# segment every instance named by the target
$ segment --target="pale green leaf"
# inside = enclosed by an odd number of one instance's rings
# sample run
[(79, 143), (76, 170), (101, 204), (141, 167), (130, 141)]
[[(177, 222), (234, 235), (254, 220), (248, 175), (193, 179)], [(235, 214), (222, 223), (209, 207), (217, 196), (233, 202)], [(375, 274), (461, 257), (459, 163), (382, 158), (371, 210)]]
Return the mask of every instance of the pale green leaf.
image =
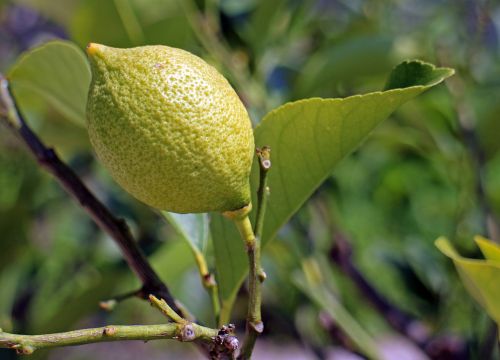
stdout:
[[(500, 264), (498, 261), (472, 259), (462, 258), (446, 238), (442, 237), (436, 240), (435, 244), (442, 253), (452, 259), (465, 287), (469, 293), (486, 311), (500, 326), (500, 287), (498, 284), (500, 277)], [(494, 251), (498, 251), (498, 246), (491, 243), (490, 251), (495, 247), (497, 247)], [(480, 248), (484, 251), (485, 240), (481, 240), (482, 244)]]
[(376, 359), (380, 358), (377, 348), (376, 342), (352, 316), (338, 300), (332, 291), (321, 281), (315, 281), (304, 272), (294, 274), (292, 278), (293, 283), (323, 311), (327, 312), (336, 323), (351, 340), (362, 353), (370, 359)]
[(185, 241), (187, 241), (191, 248), (196, 251), (203, 253), (206, 247), (208, 239), (209, 231), (208, 217), (207, 214), (179, 214), (162, 211), (161, 214), (177, 231)]
[(474, 239), (476, 243), (480, 249), (486, 259), (496, 262), (500, 262), (500, 246), (497, 244), (483, 237), (478, 235)]
[(27, 107), (30, 102), (26, 95), (29, 94), (34, 97), (39, 98), (48, 103), (64, 117), (81, 126), (85, 125), (85, 110), (87, 95), (91, 77), (88, 63), (82, 51), (75, 45), (66, 41), (51, 41), (24, 54), (13, 67), (8, 74), (13, 93), (23, 111), (30, 111)]
[[(314, 98), (288, 103), (270, 112), (255, 129), (256, 146), (261, 147), (267, 145), (271, 147), (272, 168), (269, 173), (268, 182), (271, 193), (267, 210), (262, 240), (264, 244), (269, 241), (332, 172), (337, 163), (362, 143), (372, 130), (402, 104), (432, 87), (453, 74), (453, 69), (437, 68), (432, 65), (418, 61), (407, 61), (394, 68), (386, 87), (391, 90), (353, 96), (342, 99), (328, 99)], [(217, 272), (222, 301), (230, 307), (246, 273), (247, 267), (243, 245), (237, 232), (229, 221), (214, 213), (212, 225)], [(254, 161), (252, 176), (252, 188), (255, 194), (258, 184), (258, 171)]]

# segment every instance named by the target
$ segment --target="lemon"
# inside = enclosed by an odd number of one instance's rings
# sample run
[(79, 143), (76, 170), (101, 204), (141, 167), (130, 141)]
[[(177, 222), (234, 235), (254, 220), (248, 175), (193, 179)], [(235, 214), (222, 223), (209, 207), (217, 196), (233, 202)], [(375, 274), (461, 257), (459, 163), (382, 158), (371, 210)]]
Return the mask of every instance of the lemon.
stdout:
[(120, 49), (92, 43), (87, 48), (92, 70), (92, 77), (87, 106), (87, 123), (90, 140), (98, 157), (118, 184), (142, 202), (159, 209), (181, 213), (191, 213), (215, 211), (225, 212), (242, 208), (250, 203), (249, 175), (254, 151), (253, 133), (248, 113), (234, 90), (219, 72), (200, 58), (184, 50), (163, 46), (146, 46), (127, 49)]

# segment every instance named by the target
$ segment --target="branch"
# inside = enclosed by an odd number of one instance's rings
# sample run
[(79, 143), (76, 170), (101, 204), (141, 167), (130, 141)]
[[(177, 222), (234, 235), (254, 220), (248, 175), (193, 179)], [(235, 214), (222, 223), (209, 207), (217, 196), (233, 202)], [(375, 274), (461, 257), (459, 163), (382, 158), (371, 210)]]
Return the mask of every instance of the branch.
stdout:
[(176, 339), (180, 341), (193, 341), (197, 340), (205, 342), (212, 342), (214, 338), (218, 335), (218, 330), (204, 327), (193, 323), (189, 323), (191, 335), (189, 339), (181, 335), (185, 333), (185, 325), (174, 323), (157, 325), (108, 326), (96, 328), (84, 329), (66, 332), (41, 335), (19, 335), (2, 332), (0, 328), (0, 348), (7, 348), (15, 350), (18, 354), (31, 355), (35, 350), (48, 348), (79, 345), (102, 342), (107, 342), (129, 340), (139, 340), (144, 341), (164, 339)]
[(30, 128), (20, 113), (10, 92), (7, 79), (0, 73), (0, 117), (21, 139), (25, 143), (40, 165), (47, 171), (52, 174), (63, 187), (87, 212), (100, 228), (112, 238), (120, 249), (127, 263), (142, 282), (140, 296), (146, 300), (150, 293), (166, 300), (172, 308), (178, 311), (179, 309), (168, 289), (153, 269), (144, 255), (135, 242), (125, 221), (114, 216), (109, 209), (96, 198), (73, 171), (58, 156), (53, 149), (47, 148)]
[[(239, 341), (234, 335), (234, 325), (230, 324), (228, 326), (224, 325), (221, 329), (217, 331), (216, 335), (211, 336), (212, 345), (208, 350), (208, 353), (211, 359), (218, 360), (233, 359), (235, 351), (239, 348)], [(150, 294), (149, 298), (152, 305), (154, 306), (168, 318), (178, 325), (179, 329), (177, 336), (177, 339), (181, 341), (192, 341), (198, 337), (198, 333), (203, 329), (206, 329), (185, 319), (180, 316), (162, 299), (161, 300)], [(213, 329), (207, 329), (213, 332)]]

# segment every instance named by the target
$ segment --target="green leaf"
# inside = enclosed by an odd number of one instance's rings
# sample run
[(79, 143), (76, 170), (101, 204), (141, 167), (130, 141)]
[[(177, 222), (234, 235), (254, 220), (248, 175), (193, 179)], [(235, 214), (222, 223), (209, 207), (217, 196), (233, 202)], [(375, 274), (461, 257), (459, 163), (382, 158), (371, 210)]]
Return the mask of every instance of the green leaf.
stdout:
[[(262, 240), (264, 244), (274, 237), (278, 231), (303, 204), (331, 173), (338, 162), (360, 145), (375, 127), (384, 120), (401, 105), (445, 79), (453, 74), (453, 69), (437, 68), (432, 65), (418, 61), (406, 61), (394, 69), (388, 83), (390, 88), (403, 83), (405, 87), (339, 99), (328, 99), (314, 98), (288, 103), (270, 112), (255, 129), (256, 146), (261, 147), (267, 145), (271, 147), (272, 167), (268, 176), (268, 183), (271, 193), (268, 204)], [(247, 263), (242, 242), (232, 224), (217, 214), (213, 214), (211, 225), (220, 294), (222, 302), (230, 307), (247, 271)], [(258, 168), (254, 160), (251, 182), (253, 191), (258, 188)], [(254, 195), (253, 204), (257, 203)]]
[(81, 126), (85, 125), (85, 109), (88, 89), (91, 77), (88, 63), (82, 51), (75, 45), (66, 41), (52, 41), (25, 53), (11, 69), (8, 75), (13, 93), (17, 100), (19, 105), (24, 112), (29, 112), (30, 99), (26, 95), (41, 99), (49, 104), (62, 115), (66, 118)]
[(313, 259), (305, 259), (303, 262), (303, 271), (295, 274), (292, 278), (293, 283), (322, 310), (328, 313), (331, 317), (362, 353), (371, 359), (380, 359), (376, 342), (352, 316), (338, 300), (330, 288), (322, 280), (321, 273), (313, 274), (319, 270), (318, 266)]
[[(500, 327), (500, 288), (497, 283), (500, 278), (500, 263), (496, 260), (491, 259), (482, 260), (462, 258), (446, 238), (442, 237), (436, 240), (435, 245), (445, 255), (452, 259), (463, 283), (470, 295), (480, 304)], [(480, 244), (481, 250), (489, 256), (493, 254), (495, 258), (500, 254), (500, 250), (497, 245), (490, 242), (486, 245), (487, 239), (480, 239)], [(489, 249), (485, 252), (486, 247)]]
[(209, 231), (208, 214), (179, 214), (162, 211), (161, 214), (177, 231), (193, 250), (202, 253), (205, 251), (208, 239)]

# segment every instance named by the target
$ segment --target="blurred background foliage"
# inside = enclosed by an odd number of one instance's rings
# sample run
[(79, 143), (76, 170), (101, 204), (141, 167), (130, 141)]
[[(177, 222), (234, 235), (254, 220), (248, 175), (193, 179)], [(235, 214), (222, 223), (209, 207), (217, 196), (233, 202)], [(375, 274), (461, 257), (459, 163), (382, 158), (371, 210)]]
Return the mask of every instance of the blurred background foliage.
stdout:
[[(454, 338), (448, 345), (465, 346), (465, 358), (499, 358), (491, 342), (491, 323), (485, 314), (467, 295), (451, 263), (432, 245), (437, 236), (446, 235), (462, 253), (472, 257), (480, 256), (472, 240), (476, 233), (499, 239), (494, 219), (500, 214), (500, 3), (486, 0), (207, 0), (203, 1), (147, 0), (4, 0), (0, 2), (0, 70), (6, 73), (21, 52), (52, 39), (69, 39), (83, 48), (90, 41), (120, 47), (161, 44), (184, 48), (206, 59), (226, 75), (246, 103), (255, 124), (271, 109), (287, 101), (308, 97), (342, 97), (381, 89), (391, 68), (406, 58), (416, 58), (457, 69), (455, 78), (404, 106), (374, 132), (358, 151), (343, 161), (327, 181), (264, 251), (264, 266), (268, 276), (264, 289), (263, 312), (267, 327), (255, 358), (341, 359), (355, 348), (338, 329), (329, 312), (339, 306), (350, 318), (337, 318), (341, 329), (356, 323), (390, 358), (425, 359), (425, 354), (401, 339), (329, 256), (339, 233), (351, 243), (355, 266), (390, 302), (421, 321), (430, 333)], [(49, 176), (41, 170), (13, 134), (2, 126), (0, 133), (0, 328), (17, 333), (43, 333), (111, 323), (122, 324), (158, 322), (157, 314), (138, 299), (126, 300), (110, 313), (98, 310), (97, 302), (139, 287), (114, 245)], [(84, 126), (27, 85), (22, 91), (25, 113), (30, 124), (47, 143), (57, 149), (81, 177), (116, 214), (126, 219), (151, 261), (173, 291), (204, 323), (212, 323), (210, 302), (200, 282), (188, 245), (160, 216), (119, 189), (93, 157)], [(153, 344), (106, 344), (39, 352), (33, 356), (40, 359), (135, 358), (194, 358), (198, 355), (188, 347), (162, 342)], [(316, 273), (333, 297), (320, 302), (303, 294), (322, 295), (306, 283)], [(244, 289), (240, 291), (232, 318), (242, 330), (247, 297)], [(15, 359), (14, 353), (0, 350), (0, 359)], [(206, 251), (213, 265), (210, 243)], [(394, 357), (401, 350), (406, 357)]]

